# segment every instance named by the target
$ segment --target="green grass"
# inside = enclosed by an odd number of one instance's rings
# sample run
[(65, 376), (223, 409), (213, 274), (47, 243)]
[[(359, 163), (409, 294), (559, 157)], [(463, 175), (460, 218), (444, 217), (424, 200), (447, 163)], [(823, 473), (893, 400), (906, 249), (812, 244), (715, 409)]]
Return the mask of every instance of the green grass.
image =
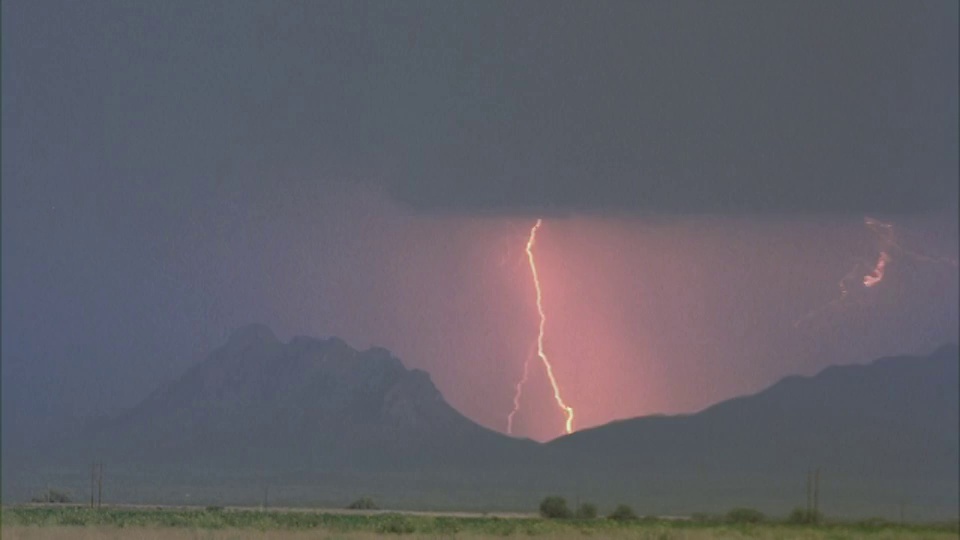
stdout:
[(834, 523), (816, 526), (777, 523), (743, 524), (645, 519), (627, 522), (619, 522), (607, 519), (577, 520), (548, 520), (537, 518), (470, 517), (389, 513), (358, 514), (305, 511), (266, 511), (210, 508), (206, 509), (94, 509), (78, 507), (5, 507), (0, 517), (4, 530), (61, 527), (152, 530), (161, 529), (285, 531), (320, 531), (328, 535), (412, 534), (418, 536), (447, 538), (456, 537), (476, 538), (513, 536), (553, 538), (603, 537), (660, 539), (769, 538), (798, 538), (823, 540), (912, 538), (933, 540), (958, 538), (958, 524), (897, 525), (882, 523)]

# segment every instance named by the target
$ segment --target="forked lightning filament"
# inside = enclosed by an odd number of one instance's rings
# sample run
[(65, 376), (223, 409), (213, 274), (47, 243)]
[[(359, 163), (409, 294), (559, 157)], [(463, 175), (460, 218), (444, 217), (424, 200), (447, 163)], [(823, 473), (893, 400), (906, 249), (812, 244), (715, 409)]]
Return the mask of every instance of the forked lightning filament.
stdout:
[[(542, 224), (542, 219), (538, 219), (531, 229), (526, 246), (526, 252), (536, 292), (536, 302), (539, 319), (538, 334), (536, 342), (536, 353), (544, 367), (552, 388), (554, 399), (561, 410), (565, 415), (565, 424), (564, 433), (569, 434), (573, 432), (574, 410), (563, 401), (560, 389), (553, 372), (552, 366), (544, 350), (544, 333), (546, 321), (546, 317), (542, 302), (542, 292), (533, 251), (536, 240), (536, 235)], [(529, 354), (525, 361), (523, 375), (516, 385), (513, 403), (514, 407), (507, 417), (507, 433), (512, 434), (514, 416), (519, 410), (523, 387), (528, 380), (529, 372), (529, 364), (533, 354)]]
[(532, 347), (524, 362), (523, 369), (523, 376), (517, 383), (515, 386), (515, 392), (513, 400), (513, 408), (507, 418), (507, 433), (512, 435), (513, 425), (513, 419), (519, 410), (523, 387), (527, 382), (529, 374), (529, 365), (535, 351), (535, 347)]

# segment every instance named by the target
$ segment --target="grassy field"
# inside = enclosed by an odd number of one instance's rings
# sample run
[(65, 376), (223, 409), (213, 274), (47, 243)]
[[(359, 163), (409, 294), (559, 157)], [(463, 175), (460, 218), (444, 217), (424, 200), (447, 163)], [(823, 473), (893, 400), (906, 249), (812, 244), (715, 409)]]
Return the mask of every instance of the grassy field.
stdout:
[(111, 538), (140, 538), (150, 540), (181, 540), (194, 539), (227, 540), (268, 539), (287, 540), (324, 538), (361, 540), (399, 535), (410, 539), (535, 537), (557, 539), (613, 538), (663, 540), (695, 540), (759, 538), (823, 540), (896, 539), (957, 539), (960, 535), (957, 524), (941, 525), (899, 525), (871, 523), (835, 523), (816, 526), (804, 526), (775, 523), (741, 524), (646, 519), (627, 522), (618, 522), (606, 519), (580, 520), (549, 520), (527, 517), (497, 517), (408, 514), (383, 512), (369, 513), (330, 513), (314, 511), (260, 511), (248, 509), (190, 509), (153, 508), (124, 509), (114, 508), (98, 510), (75, 507), (9, 507), (2, 510), (2, 535), (3, 539), (43, 540)]

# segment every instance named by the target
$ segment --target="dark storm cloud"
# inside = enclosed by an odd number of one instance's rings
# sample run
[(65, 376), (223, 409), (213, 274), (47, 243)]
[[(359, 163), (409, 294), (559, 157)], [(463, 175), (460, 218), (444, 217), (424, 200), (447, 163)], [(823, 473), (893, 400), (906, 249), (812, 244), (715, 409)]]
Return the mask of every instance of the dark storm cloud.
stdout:
[[(957, 4), (946, 2), (634, 2), (630, 3), (535, 3), (470, 5), (426, 17), (398, 58), (416, 64), (403, 71), (411, 87), (428, 95), (410, 111), (391, 185), (394, 196), (424, 210), (496, 211), (549, 208), (652, 213), (907, 212), (955, 205), (957, 189)], [(400, 83), (391, 92), (414, 92)], [(410, 108), (410, 100), (397, 100), (400, 107)]]
[[(957, 10), (956, 2), (739, 2), (660, 2), (266, 3), (137, 8), (118, 4), (93, 4), (99, 13), (66, 37), (103, 34), (84, 55), (70, 51), (84, 71), (69, 78), (97, 81), (80, 88), (102, 111), (110, 161), (152, 162), (153, 170), (215, 161), (217, 180), (201, 195), (267, 207), (278, 192), (276, 170), (290, 163), (309, 167), (315, 178), (278, 188), (310, 192), (333, 178), (380, 183), (398, 200), (428, 213), (570, 213), (894, 213), (956, 207), (958, 187)], [(178, 160), (124, 143), (137, 121)], [(244, 172), (256, 172), (246, 184), (237, 179)]]
[(382, 182), (395, 198), (426, 212), (510, 213), (517, 212), (763, 213), (906, 212), (956, 206), (958, 180), (957, 4), (950, 2), (740, 2), (518, 2), (381, 4), (351, 3), (278, 4), (263, 7), (251, 27), (239, 83), (229, 94), (238, 101), (236, 147), (256, 148), (268, 163), (311, 158), (320, 176)]

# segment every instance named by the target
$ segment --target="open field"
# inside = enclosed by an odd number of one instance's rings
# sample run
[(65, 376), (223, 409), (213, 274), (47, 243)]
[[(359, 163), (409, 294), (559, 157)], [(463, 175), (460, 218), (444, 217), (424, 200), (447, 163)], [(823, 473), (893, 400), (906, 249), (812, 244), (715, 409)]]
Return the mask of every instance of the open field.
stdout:
[(908, 539), (943, 540), (960, 538), (958, 524), (900, 525), (873, 523), (834, 523), (818, 526), (802, 526), (777, 523), (751, 524), (645, 519), (628, 522), (617, 522), (606, 519), (580, 520), (548, 520), (525, 516), (508, 517), (378, 512), (357, 513), (287, 510), (258, 511), (249, 509), (115, 508), (97, 510), (75, 507), (6, 507), (2, 513), (2, 535), (4, 539), (43, 540), (111, 538), (139, 538), (151, 540), (228, 540), (267, 539), (288, 540), (324, 538), (361, 540), (396, 535), (414, 539), (465, 538), (469, 539), (534, 537), (562, 539), (606, 538), (665, 540), (698, 540), (758, 538), (824, 540)]

